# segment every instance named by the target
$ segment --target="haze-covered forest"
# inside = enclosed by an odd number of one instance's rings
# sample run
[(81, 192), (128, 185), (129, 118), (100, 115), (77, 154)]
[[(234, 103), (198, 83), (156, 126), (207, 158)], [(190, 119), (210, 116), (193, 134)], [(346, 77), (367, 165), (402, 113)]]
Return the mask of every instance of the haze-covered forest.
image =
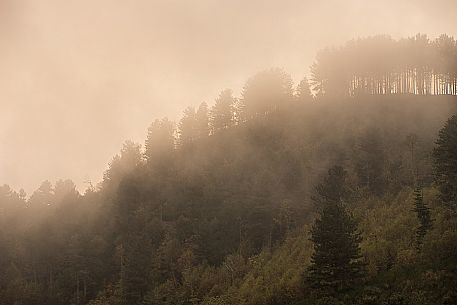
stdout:
[(144, 144), (127, 141), (110, 163), (101, 183), (90, 187), (81, 195), (72, 180), (46, 181), (30, 196), (5, 184), (0, 191), (0, 305), (7, 305), (109, 305), (273, 305), (298, 304), (423, 305), (457, 305), (457, 41), (445, 34), (432, 41), (422, 34), (396, 41), (388, 36), (377, 36), (351, 41), (341, 47), (325, 49), (318, 53), (309, 78), (295, 84), (287, 72), (278, 68), (262, 71), (248, 79), (239, 97), (227, 88), (212, 103), (186, 108), (179, 123), (163, 118), (154, 119), (145, 133)]

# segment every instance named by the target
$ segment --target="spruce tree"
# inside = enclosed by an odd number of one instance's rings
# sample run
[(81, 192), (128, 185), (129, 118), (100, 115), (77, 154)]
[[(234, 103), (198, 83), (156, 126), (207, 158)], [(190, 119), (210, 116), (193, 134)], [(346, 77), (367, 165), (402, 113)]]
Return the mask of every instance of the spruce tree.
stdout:
[(196, 112), (196, 136), (197, 138), (201, 138), (205, 137), (209, 135), (209, 113), (208, 106), (206, 102), (202, 102), (204, 103), (201, 103)]
[(183, 146), (192, 144), (197, 138), (197, 125), (196, 112), (194, 107), (188, 107), (184, 110), (184, 114), (182, 118), (179, 123), (179, 145)]
[(370, 192), (377, 195), (381, 195), (385, 192), (388, 185), (384, 171), (386, 164), (386, 154), (381, 136), (380, 135), (380, 131), (375, 129), (368, 129), (362, 137), (358, 139), (359, 144), (358, 146), (356, 158), (356, 167), (355, 169), (361, 185), (365, 187)]
[(314, 252), (311, 259), (311, 265), (308, 270), (309, 272), (308, 280), (311, 286), (325, 294), (330, 295), (335, 295), (350, 290), (364, 275), (364, 263), (362, 262), (359, 245), (361, 241), (361, 236), (357, 230), (357, 226), (351, 215), (344, 206), (343, 200), (348, 194), (345, 184), (347, 173), (342, 167), (337, 166), (330, 169), (328, 175), (324, 180), (325, 181), (316, 188), (317, 195), (314, 199), (319, 206), (319, 215), (314, 224), (311, 231), (311, 240), (314, 244)]
[(145, 158), (149, 164), (163, 162), (163, 159), (171, 155), (174, 149), (175, 142), (174, 135), (175, 130), (174, 123), (166, 118), (160, 119), (162, 120), (157, 119), (149, 126), (147, 136), (145, 143)]
[(216, 98), (215, 105), (211, 108), (210, 123), (213, 134), (221, 130), (226, 129), (230, 127), (234, 124), (234, 113), (235, 109), (234, 109), (236, 101), (231, 90), (227, 89), (222, 91), (217, 99)]
[(309, 83), (307, 78), (306, 77), (302, 79), (298, 85), (295, 91), (295, 96), (297, 101), (300, 102), (308, 102), (313, 100), (313, 97), (310, 88)]
[(437, 145), (433, 152), (435, 168), (435, 181), (439, 188), (442, 201), (449, 205), (457, 206), (457, 115), (453, 115), (446, 123), (444, 127), (440, 130), (438, 138), (436, 142)]
[(244, 105), (248, 118), (256, 117), (265, 115), (274, 111), (282, 104), (289, 102), (293, 100), (293, 82), (290, 75), (283, 70), (278, 68), (273, 68), (256, 74), (248, 80), (243, 88), (242, 95), (242, 102)]
[(427, 232), (431, 229), (432, 225), (432, 220), (430, 214), (430, 210), (424, 201), (423, 196), (422, 189), (419, 187), (417, 187), (414, 192), (415, 197), (414, 201), (415, 201), (414, 213), (415, 211), (420, 224), (419, 225), (416, 230), (416, 248), (419, 252), (423, 243), (423, 240)]

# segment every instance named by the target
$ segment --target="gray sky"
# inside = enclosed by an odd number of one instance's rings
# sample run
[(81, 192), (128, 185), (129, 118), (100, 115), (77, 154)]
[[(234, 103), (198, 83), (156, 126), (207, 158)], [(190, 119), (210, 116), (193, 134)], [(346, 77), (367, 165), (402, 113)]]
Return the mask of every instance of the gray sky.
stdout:
[(212, 102), (220, 90), (231, 87), (237, 94), (245, 80), (259, 70), (275, 66), (284, 68), (297, 81), (309, 73), (309, 67), (317, 50), (328, 45), (338, 45), (350, 39), (375, 34), (390, 34), (395, 37), (425, 33), (433, 38), (443, 32), (457, 37), (457, 0), (386, 0), (380, 1), (358, 0), (261, 0), (229, 0), (221, 1), (199, 0), (131, 0), (0, 0), (0, 184), (7, 183), (16, 189), (23, 187), (30, 193), (45, 179), (71, 178), (82, 189), (86, 178), (98, 183), (111, 157), (118, 152), (124, 140), (130, 139), (143, 143), (148, 125), (153, 119), (166, 116), (176, 120), (185, 106), (198, 104), (203, 101)]

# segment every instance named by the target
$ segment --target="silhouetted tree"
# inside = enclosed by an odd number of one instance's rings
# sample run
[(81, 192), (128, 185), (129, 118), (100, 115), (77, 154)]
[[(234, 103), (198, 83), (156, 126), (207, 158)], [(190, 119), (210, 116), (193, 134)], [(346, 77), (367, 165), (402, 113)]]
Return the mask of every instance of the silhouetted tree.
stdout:
[(424, 201), (422, 190), (420, 187), (417, 187), (414, 192), (414, 205), (415, 203), (414, 211), (420, 224), (416, 230), (416, 247), (419, 252), (421, 248), (423, 243), (423, 241), (425, 236), (432, 226), (432, 220), (430, 214), (430, 210)]
[(149, 165), (155, 166), (166, 161), (172, 154), (175, 145), (174, 132), (174, 123), (166, 118), (161, 119), (163, 120), (156, 120), (152, 123), (148, 129), (147, 137), (145, 143), (145, 157)]
[(28, 204), (33, 208), (38, 208), (41, 206), (49, 206), (53, 204), (54, 202), (54, 192), (52, 184), (50, 181), (46, 180), (46, 181), (42, 182), (39, 188), (33, 193), (28, 201)]
[(295, 91), (295, 96), (298, 102), (305, 102), (312, 101), (313, 98), (311, 92), (309, 83), (307, 78), (305, 76), (305, 78), (301, 80), (297, 87)]
[(235, 104), (236, 100), (233, 96), (232, 90), (226, 89), (221, 92), (219, 96), (216, 100), (214, 105), (211, 110), (210, 117), (210, 121), (211, 129), (213, 134), (218, 131), (224, 129), (231, 127), (234, 123), (234, 119)]
[(202, 102), (204, 103), (201, 103), (196, 113), (196, 137), (199, 138), (205, 137), (209, 135), (209, 113), (208, 106), (206, 102)]
[(446, 203), (456, 205), (457, 203), (457, 115), (455, 115), (450, 118), (439, 132), (439, 134), (433, 154), (435, 167), (435, 180), (441, 192), (441, 199)]
[(352, 288), (364, 277), (364, 265), (361, 259), (360, 247), (361, 237), (357, 230), (357, 226), (351, 215), (347, 210), (343, 203), (343, 199), (347, 194), (347, 188), (345, 182), (347, 174), (342, 167), (336, 166), (329, 170), (328, 175), (320, 185), (316, 187), (317, 196), (315, 200), (319, 210), (319, 215), (314, 224), (311, 231), (311, 239), (314, 244), (314, 252), (311, 259), (311, 264), (308, 270), (309, 272), (308, 279), (312, 287), (316, 288), (326, 294), (334, 295)]
[(248, 80), (243, 89), (242, 96), (242, 103), (246, 106), (245, 110), (248, 118), (260, 115), (265, 115), (277, 109), (279, 105), (292, 100), (293, 96), (292, 80), (290, 76), (281, 69), (277, 68), (260, 72)]
[(136, 304), (140, 302), (147, 291), (151, 257), (151, 240), (145, 227), (146, 223), (146, 215), (142, 208), (141, 193), (137, 177), (131, 176), (127, 176), (122, 181), (119, 187), (117, 202), (118, 201), (116, 217), (117, 223), (118, 244), (120, 263), (120, 288), (122, 298), (126, 304)]
[(188, 145), (192, 143), (196, 140), (198, 136), (197, 131), (197, 122), (195, 109), (192, 107), (188, 107), (184, 110), (184, 114), (179, 124), (179, 144), (182, 146)]
[(378, 95), (395, 94), (437, 95), (446, 94), (457, 95), (456, 55), (457, 44), (454, 38), (446, 35), (442, 35), (431, 42), (426, 35), (418, 34), (416, 36), (396, 41), (390, 37), (383, 35), (354, 40), (339, 48), (328, 48), (318, 52), (315, 62), (311, 67), (311, 82), (314, 90), (318, 96), (354, 96), (364, 94)]
[(71, 199), (67, 197), (74, 197), (79, 195), (78, 191), (76, 190), (76, 186), (72, 180), (67, 179), (65, 180), (59, 180), (55, 183), (54, 192), (54, 200), (57, 202), (61, 202), (65, 200), (66, 199)]
[(143, 156), (141, 152), (141, 145), (140, 145), (129, 140), (124, 143), (122, 148), (120, 154), (116, 155), (110, 163), (108, 168), (104, 174), (103, 181), (103, 187), (109, 187), (115, 190), (124, 176), (128, 174), (134, 170), (137, 166), (141, 164), (143, 160)]
[(0, 186), (0, 224), (6, 224), (8, 223), (7, 219), (10, 217), (15, 216), (20, 212), (26, 207), (26, 198), (25, 191), (21, 189), (19, 193), (16, 192), (9, 187), (11, 186), (4, 184), (6, 185)]
[(386, 158), (379, 130), (370, 129), (363, 136), (359, 138), (357, 150), (357, 156), (356, 171), (361, 185), (367, 188), (371, 192), (378, 195), (382, 194), (386, 188), (387, 182), (384, 173), (384, 169), (386, 161)]

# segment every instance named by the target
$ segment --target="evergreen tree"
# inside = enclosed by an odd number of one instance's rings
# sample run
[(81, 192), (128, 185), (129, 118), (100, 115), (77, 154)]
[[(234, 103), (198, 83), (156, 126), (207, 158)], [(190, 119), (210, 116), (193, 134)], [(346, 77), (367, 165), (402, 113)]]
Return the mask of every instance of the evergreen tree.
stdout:
[(120, 261), (120, 286), (122, 298), (125, 304), (138, 304), (146, 292), (148, 285), (149, 267), (151, 251), (150, 237), (147, 235), (146, 224), (146, 216), (140, 198), (139, 181), (137, 177), (128, 176), (121, 181), (118, 192), (118, 198), (116, 216), (117, 224), (117, 239)]
[(419, 222), (419, 226), (416, 230), (416, 247), (419, 252), (420, 250), (425, 236), (432, 226), (432, 220), (430, 214), (430, 210), (424, 201), (422, 190), (419, 186), (414, 190), (415, 200), (414, 198), (415, 204), (414, 211), (416, 214)]
[(120, 154), (116, 155), (110, 163), (108, 168), (104, 174), (102, 185), (103, 188), (106, 188), (110, 186), (115, 190), (124, 176), (130, 173), (138, 166), (142, 163), (141, 145), (128, 140), (123, 144)]
[(308, 80), (306, 77), (301, 80), (296, 89), (295, 94), (297, 101), (301, 102), (305, 102), (312, 101), (313, 98), (311, 92)]
[(65, 180), (59, 180), (55, 183), (54, 192), (54, 200), (57, 204), (58, 203), (65, 201), (70, 201), (72, 196), (74, 199), (74, 197), (79, 195), (78, 191), (76, 190), (76, 186), (72, 180), (67, 179)]
[(180, 121), (179, 126), (179, 144), (182, 146), (190, 144), (194, 142), (197, 137), (196, 128), (197, 124), (196, 113), (195, 109), (192, 107), (187, 107), (184, 111), (184, 115)]
[(40, 186), (32, 195), (29, 200), (28, 204), (36, 207), (37, 206), (41, 206), (50, 205), (55, 201), (53, 200), (54, 190), (52, 184), (50, 181), (47, 180), (42, 182)]
[(267, 114), (274, 111), (282, 104), (291, 101), (293, 98), (293, 83), (290, 75), (283, 70), (278, 68), (274, 68), (260, 72), (248, 80), (243, 89), (242, 96), (242, 101), (248, 118)]
[(236, 99), (235, 97), (235, 101), (233, 109), (234, 109), (233, 114), (233, 124), (239, 125), (247, 121), (248, 113), (247, 115), (246, 109), (246, 105), (244, 100), (242, 99)]
[(351, 215), (346, 209), (343, 203), (343, 199), (347, 196), (347, 189), (345, 185), (345, 181), (347, 174), (343, 167), (335, 166), (329, 170), (328, 176), (325, 178), (323, 183), (317, 186), (317, 196), (314, 198), (320, 209), (318, 218), (316, 219), (311, 231), (311, 240), (314, 244), (314, 252), (312, 256), (308, 279), (310, 285), (325, 294), (332, 295), (346, 291), (352, 288), (364, 275), (364, 265), (361, 259), (360, 248), (361, 237), (357, 230), (357, 226)]
[(457, 94), (457, 75), (455, 71), (455, 54), (457, 50), (457, 43), (454, 38), (443, 34), (431, 42), (426, 35), (418, 34), (406, 39), (395, 40), (385, 35), (379, 35), (351, 41), (338, 48), (326, 48), (318, 52), (315, 63), (311, 67), (311, 83), (317, 96), (346, 96), (402, 94), (430, 95)]
[(435, 167), (435, 180), (440, 190), (442, 200), (446, 203), (457, 206), (457, 115), (453, 115), (447, 122), (444, 127), (440, 130), (438, 138), (436, 142), (437, 145), (433, 152)]
[(386, 156), (379, 130), (371, 129), (358, 139), (357, 158), (355, 169), (357, 173), (361, 186), (365, 187), (372, 193), (378, 195), (382, 195), (387, 186), (387, 181), (385, 175)]
[(204, 103), (201, 103), (196, 113), (196, 137), (199, 138), (205, 137), (209, 135), (209, 127), (208, 106), (206, 102), (202, 102)]
[(228, 128), (233, 125), (234, 121), (234, 108), (236, 100), (233, 96), (232, 90), (226, 89), (221, 92), (219, 96), (216, 100), (214, 105), (211, 110), (210, 121), (211, 128), (213, 134), (219, 130)]
[(174, 126), (173, 122), (169, 120), (166, 117), (161, 120), (156, 119), (150, 126), (148, 129), (147, 137), (145, 143), (145, 155), (148, 165), (155, 164), (159, 162), (163, 162), (163, 160), (168, 158), (171, 154), (174, 148)]

